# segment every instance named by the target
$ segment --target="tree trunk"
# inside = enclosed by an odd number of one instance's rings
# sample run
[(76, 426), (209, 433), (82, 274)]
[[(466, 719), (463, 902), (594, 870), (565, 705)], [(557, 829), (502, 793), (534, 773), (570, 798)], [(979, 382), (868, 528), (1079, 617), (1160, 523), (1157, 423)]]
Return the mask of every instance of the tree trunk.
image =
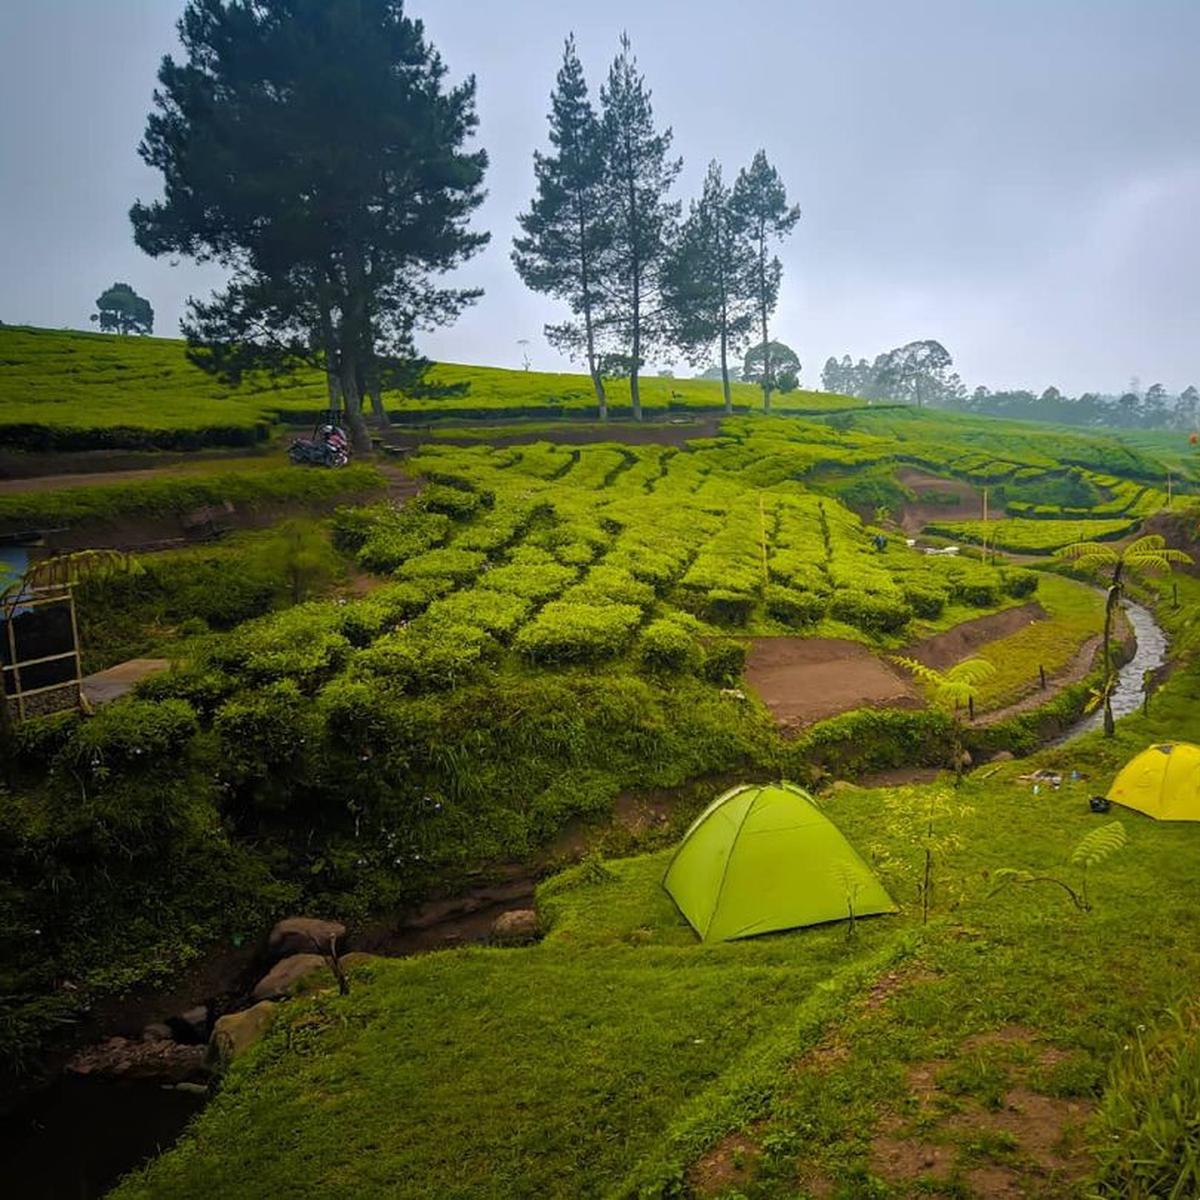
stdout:
[(763, 352), (763, 374), (762, 385), (764, 400), (764, 413), (771, 412), (771, 381), (769, 341), (765, 267), (765, 259), (766, 243), (764, 234), (760, 239), (759, 265), (760, 269), (760, 286), (759, 291), (761, 328)]
[(626, 156), (629, 209), (629, 230), (631, 254), (631, 273), (632, 295), (631, 311), (632, 323), (632, 357), (630, 379), (631, 404), (633, 418), (640, 422), (642, 418), (639, 384), (639, 376), (641, 356), (641, 260), (639, 250), (640, 232), (632, 148), (626, 138)]
[(587, 360), (589, 373), (597, 400), (599, 418), (603, 423), (608, 421), (607, 398), (602, 378), (596, 364), (594, 329), (590, 293), (590, 279), (586, 237), (586, 219), (582, 202), (577, 200), (580, 247), (580, 267), (583, 302), (583, 314), (585, 329)]
[(368, 455), (371, 451), (371, 441), (362, 410), (362, 400), (359, 392), (356, 367), (351, 358), (344, 355), (341, 381), (347, 425), (352, 449), (357, 455)]
[(721, 332), (720, 345), (720, 355), (724, 400), (724, 409), (726, 414), (732, 414), (733, 408), (727, 358), (727, 337), (724, 327)]
[(390, 426), (390, 421), (385, 408), (382, 393), (381, 377), (377, 363), (373, 362), (366, 373), (366, 379), (370, 401), (376, 424), (380, 429), (387, 430)]

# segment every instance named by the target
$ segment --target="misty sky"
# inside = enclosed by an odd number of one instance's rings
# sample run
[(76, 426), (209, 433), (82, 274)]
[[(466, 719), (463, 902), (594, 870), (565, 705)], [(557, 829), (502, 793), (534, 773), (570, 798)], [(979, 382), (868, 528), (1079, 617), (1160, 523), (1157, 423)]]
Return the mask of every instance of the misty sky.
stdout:
[[(1120, 391), (1133, 375), (1176, 391), (1200, 376), (1200, 0), (412, 0), (407, 11), (421, 18), (455, 78), (474, 72), (479, 85), (480, 143), (489, 151), (488, 198), (477, 219), (493, 243), (460, 274), (487, 295), (453, 327), (422, 337), (421, 349), (442, 360), (518, 366), (526, 337), (535, 368), (560, 366), (540, 330), (562, 311), (524, 289), (508, 262), (515, 217), (532, 193), (532, 149), (545, 141), (548, 98), (566, 32), (573, 29), (595, 92), (626, 28), (685, 167), (677, 194), (694, 195), (710, 158), (720, 159), (730, 178), (761, 145), (780, 170), (804, 217), (784, 249), (785, 281), (774, 334), (798, 349), (809, 387), (829, 354), (865, 356), (921, 336), (943, 340), (967, 384)], [(133, 245), (127, 214), (132, 199), (157, 196), (159, 180), (136, 156), (161, 54), (171, 50), (182, 0), (0, 0), (0, 320), (86, 329), (95, 296), (115, 279), (128, 281), (156, 307), (156, 333), (174, 336), (185, 299), (220, 281), (213, 271), (148, 259)]]

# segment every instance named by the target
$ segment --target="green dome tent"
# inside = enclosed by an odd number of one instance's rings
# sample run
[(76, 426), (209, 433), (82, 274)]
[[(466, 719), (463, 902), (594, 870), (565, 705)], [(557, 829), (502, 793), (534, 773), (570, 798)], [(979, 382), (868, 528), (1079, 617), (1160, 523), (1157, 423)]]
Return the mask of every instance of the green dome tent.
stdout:
[(849, 918), (896, 911), (896, 906), (881, 884), (834, 824), (816, 806), (807, 792), (784, 782), (777, 785), (735, 787), (712, 802), (688, 829), (667, 869), (662, 884), (704, 942), (728, 940)]

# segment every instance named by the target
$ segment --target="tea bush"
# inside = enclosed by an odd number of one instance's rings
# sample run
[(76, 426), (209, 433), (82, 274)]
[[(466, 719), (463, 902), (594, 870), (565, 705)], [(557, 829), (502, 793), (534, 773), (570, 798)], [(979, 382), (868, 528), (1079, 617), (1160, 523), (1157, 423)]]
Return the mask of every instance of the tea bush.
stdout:
[(635, 606), (621, 603), (592, 604), (555, 601), (546, 605), (534, 620), (520, 631), (514, 643), (517, 650), (533, 662), (548, 664), (589, 661), (617, 655), (625, 649), (642, 618), (641, 610)]

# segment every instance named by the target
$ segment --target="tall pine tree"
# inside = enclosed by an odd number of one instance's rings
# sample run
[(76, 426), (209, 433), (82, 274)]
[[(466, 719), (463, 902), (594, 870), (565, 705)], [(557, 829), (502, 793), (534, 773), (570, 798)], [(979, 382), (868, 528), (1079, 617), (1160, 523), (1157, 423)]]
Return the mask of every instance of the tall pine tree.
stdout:
[(139, 152), (164, 178), (164, 198), (131, 211), (137, 243), (151, 255), (180, 254), (221, 263), (234, 276), (230, 288), (192, 309), (187, 329), (199, 357), (217, 369), (265, 364), (283, 371), (302, 361), (320, 361), (330, 375), (332, 400), (340, 391), (356, 449), (370, 448), (361, 408), (363, 387), (373, 391), (385, 372), (414, 363), (413, 330), (453, 319), (479, 292), (436, 287), (431, 278), (462, 263), (488, 240), (467, 225), (481, 201), (486, 154), (466, 148), (476, 126), (474, 80), (447, 88), (445, 65), (398, 0), (189, 0), (178, 27), (187, 61), (163, 60), (155, 102)]
[(634, 419), (642, 418), (639, 384), (640, 371), (651, 349), (666, 340), (667, 329), (661, 305), (662, 270), (681, 206), (666, 199), (681, 167), (681, 160), (668, 158), (673, 135), (669, 127), (661, 132), (655, 129), (650, 93), (633, 57), (628, 36), (623, 34), (620, 49), (601, 92), (602, 130), (605, 155), (605, 180), (611, 204), (612, 238), (605, 260), (603, 312), (606, 326), (622, 348), (621, 362), (629, 375)]
[(753, 249), (731, 207), (731, 191), (723, 182), (720, 165), (714, 161), (709, 167), (700, 199), (694, 202), (664, 265), (662, 286), (664, 307), (670, 320), (672, 339), (694, 365), (709, 361), (715, 343), (718, 352), (726, 413), (733, 412), (729, 372), (729, 355), (740, 356), (740, 349), (753, 325), (756, 309), (753, 284), (756, 260)]
[(528, 211), (517, 217), (524, 235), (514, 238), (513, 263), (528, 288), (566, 300), (575, 319), (545, 327), (547, 338), (557, 349), (585, 358), (602, 420), (607, 418), (607, 402), (599, 360), (596, 319), (602, 298), (600, 274), (612, 234), (606, 211), (609, 191), (604, 186), (604, 156), (600, 125), (589, 98), (587, 86), (572, 34), (567, 39), (551, 102), (549, 139), (553, 150), (551, 154), (534, 153), (534, 168), (537, 191)]
[(732, 208), (753, 246), (756, 260), (753, 281), (753, 293), (756, 305), (763, 359), (762, 383), (764, 411), (770, 411), (771, 393), (775, 385), (768, 331), (769, 318), (777, 303), (783, 268), (778, 257), (769, 255), (771, 245), (791, 232), (801, 215), (799, 206), (788, 206), (785, 186), (774, 167), (770, 165), (764, 151), (758, 150), (750, 166), (740, 172), (733, 189)]

